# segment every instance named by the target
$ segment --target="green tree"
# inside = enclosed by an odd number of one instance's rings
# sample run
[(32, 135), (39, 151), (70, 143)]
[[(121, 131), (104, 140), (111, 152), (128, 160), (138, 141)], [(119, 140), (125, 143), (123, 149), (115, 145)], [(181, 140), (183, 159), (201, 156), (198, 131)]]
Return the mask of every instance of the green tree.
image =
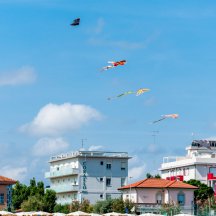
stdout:
[(173, 203), (169, 204), (163, 204), (160, 210), (161, 214), (165, 214), (169, 216), (175, 215), (180, 213), (181, 211), (181, 209), (179, 205), (176, 205)]
[(194, 195), (195, 202), (196, 202), (200, 205), (204, 204), (205, 202), (206, 201), (213, 196), (214, 192), (212, 188), (203, 183), (200, 182), (200, 181), (193, 179), (192, 179), (188, 181), (184, 181), (187, 183), (194, 186), (197, 186), (198, 188), (199, 189), (195, 190)]
[(30, 180), (30, 186), (28, 188), (30, 192), (30, 196), (33, 196), (37, 194), (38, 192), (38, 190), (36, 189), (38, 189), (36, 185), (36, 181), (34, 177), (33, 179)]
[(30, 196), (27, 201), (26, 199), (21, 205), (21, 209), (24, 211), (43, 211), (44, 207), (44, 205), (43, 201), (40, 196)]
[(125, 207), (124, 202), (122, 198), (116, 198), (118, 199), (113, 199), (112, 202), (112, 211), (114, 212), (125, 213)]
[(44, 196), (45, 193), (44, 184), (42, 181), (39, 181), (37, 184), (37, 189), (36, 194), (39, 194), (40, 196)]
[(22, 184), (18, 181), (15, 185), (12, 190), (12, 205), (14, 209), (20, 209), (21, 207), (21, 203), (22, 205), (23, 201), (27, 200), (29, 196), (29, 191), (27, 186), (23, 184)]
[(12, 193), (12, 205), (14, 210), (22, 208), (28, 209), (30, 211), (35, 211), (35, 209), (37, 209), (45, 211), (53, 212), (55, 204), (56, 204), (56, 194), (54, 191), (48, 190), (44, 194), (45, 189), (44, 188), (44, 184), (42, 181), (36, 182), (35, 178), (34, 178), (30, 180), (30, 185), (28, 186), (21, 184), (18, 181), (13, 188)]
[(153, 178), (153, 176), (149, 173), (147, 173), (146, 176), (146, 178)]
[(85, 199), (81, 202), (83, 203), (80, 203), (79, 210), (85, 212), (89, 213), (93, 212), (93, 207), (90, 203), (89, 200)]
[(69, 205), (67, 204), (62, 205), (60, 204), (56, 204), (54, 208), (54, 212), (64, 213), (67, 214), (70, 212), (69, 209)]
[(112, 199), (108, 199), (108, 200), (101, 201), (95, 202), (97, 203), (93, 206), (93, 210), (95, 213), (102, 214), (110, 212), (112, 212)]
[(74, 212), (79, 210), (80, 206), (80, 205), (79, 201), (73, 201), (70, 205), (69, 207), (70, 211), (70, 212)]
[(161, 176), (158, 174), (157, 174), (153, 177), (156, 178), (161, 179)]
[(117, 212), (122, 213), (126, 213), (126, 208), (129, 214), (131, 211), (134, 206), (134, 205), (131, 201), (127, 200), (123, 201), (123, 199), (121, 198), (117, 198), (115, 199), (110, 199), (102, 201), (98, 201), (93, 207), (94, 212), (97, 213), (102, 214), (114, 211)]
[(54, 208), (56, 204), (56, 192), (52, 190), (48, 189), (50, 190), (46, 190), (46, 192), (43, 197), (44, 206), (43, 210), (47, 212), (52, 213), (54, 212)]
[[(124, 202), (124, 207), (126, 211), (127, 208), (128, 213), (133, 213), (132, 210), (135, 205), (135, 204), (128, 199), (127, 198)], [(126, 212), (125, 211), (125, 213), (126, 213)]]
[(160, 178), (162, 177), (158, 174), (155, 175), (155, 176), (149, 173), (147, 173), (146, 176), (146, 178)]

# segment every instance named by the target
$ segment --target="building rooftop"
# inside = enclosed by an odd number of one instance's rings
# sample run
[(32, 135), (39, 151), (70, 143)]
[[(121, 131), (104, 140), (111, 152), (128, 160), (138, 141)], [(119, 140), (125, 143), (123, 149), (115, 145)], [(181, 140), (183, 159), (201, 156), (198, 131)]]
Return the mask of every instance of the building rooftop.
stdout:
[(123, 187), (119, 188), (119, 190), (121, 190), (133, 188), (175, 188), (194, 189), (198, 189), (198, 187), (190, 185), (190, 184), (185, 183), (181, 181), (175, 180), (168, 180), (156, 178), (148, 178), (134, 183), (132, 184), (127, 185)]
[(56, 156), (52, 156), (50, 159), (50, 162), (61, 160), (72, 158), (83, 157), (98, 157), (117, 158), (132, 158), (130, 157), (129, 157), (127, 152), (115, 152), (97, 151), (83, 151), (79, 150), (81, 151), (70, 152), (62, 154)]
[(173, 156), (163, 157), (163, 162), (160, 170), (172, 167), (180, 166), (185, 165), (195, 164), (210, 163), (215, 163), (216, 153), (216, 141), (212, 140), (193, 140), (190, 146), (186, 147), (187, 153), (187, 154), (188, 155), (179, 157), (180, 156)]
[(14, 180), (3, 176), (0, 176), (0, 184), (3, 185), (1, 184), (8, 185), (15, 184), (17, 181)]

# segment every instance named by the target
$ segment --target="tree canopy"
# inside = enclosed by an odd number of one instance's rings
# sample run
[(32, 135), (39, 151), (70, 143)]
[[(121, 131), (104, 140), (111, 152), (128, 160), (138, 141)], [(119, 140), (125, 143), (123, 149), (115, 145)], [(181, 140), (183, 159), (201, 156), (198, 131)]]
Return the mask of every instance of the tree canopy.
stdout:
[(44, 184), (42, 181), (36, 182), (35, 178), (31, 179), (30, 182), (29, 187), (19, 182), (17, 182), (13, 188), (12, 193), (12, 205), (14, 210), (22, 208), (21, 209), (24, 211), (44, 211), (53, 212), (56, 204), (56, 195), (55, 191), (51, 190), (46, 190), (45, 192)]

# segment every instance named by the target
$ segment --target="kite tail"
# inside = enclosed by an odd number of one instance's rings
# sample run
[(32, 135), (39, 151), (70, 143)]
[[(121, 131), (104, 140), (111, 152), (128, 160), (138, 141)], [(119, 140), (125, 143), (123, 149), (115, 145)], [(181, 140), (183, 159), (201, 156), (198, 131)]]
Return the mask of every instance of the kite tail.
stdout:
[(152, 124), (156, 123), (165, 119), (167, 118), (165, 117), (163, 118), (162, 118), (158, 120), (152, 122)]

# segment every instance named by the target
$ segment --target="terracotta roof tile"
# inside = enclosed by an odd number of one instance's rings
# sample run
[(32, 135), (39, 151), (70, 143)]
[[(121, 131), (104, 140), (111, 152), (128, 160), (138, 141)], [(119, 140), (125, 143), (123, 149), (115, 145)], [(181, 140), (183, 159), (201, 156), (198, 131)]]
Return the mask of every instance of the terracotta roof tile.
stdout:
[(145, 179), (123, 187), (119, 188), (119, 190), (127, 189), (132, 188), (178, 188), (193, 189), (197, 189), (197, 187), (190, 185), (186, 183), (180, 182), (182, 181), (173, 180), (169, 180), (154, 178), (147, 178), (149, 179)]
[(14, 184), (17, 182), (15, 180), (2, 176), (0, 176), (0, 184)]

